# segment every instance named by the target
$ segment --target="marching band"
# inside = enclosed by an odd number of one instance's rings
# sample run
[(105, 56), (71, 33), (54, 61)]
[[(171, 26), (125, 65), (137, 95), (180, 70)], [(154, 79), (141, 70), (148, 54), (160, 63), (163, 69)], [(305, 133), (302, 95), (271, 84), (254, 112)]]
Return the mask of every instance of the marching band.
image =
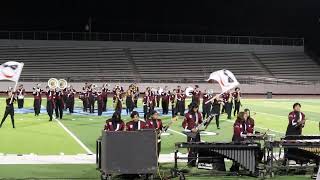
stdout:
[[(127, 115), (130, 115), (134, 109), (138, 107), (138, 101), (140, 94), (140, 90), (136, 83), (131, 84), (126, 91), (118, 83), (112, 90), (107, 82), (99, 88), (94, 84), (85, 83), (82, 89), (82, 91), (78, 92), (63, 79), (58, 80), (54, 78), (49, 79), (49, 80), (45, 90), (41, 89), (41, 84), (36, 84), (32, 93), (34, 100), (33, 104), (35, 116), (39, 116), (40, 112), (42, 99), (42, 94), (44, 94), (47, 100), (46, 109), (51, 122), (53, 118), (53, 110), (55, 113), (55, 118), (62, 119), (63, 117), (64, 110), (68, 110), (70, 114), (74, 113), (75, 101), (76, 95), (82, 101), (83, 111), (86, 112), (94, 113), (96, 101), (97, 103), (98, 115), (100, 116), (109, 109), (107, 108), (108, 96), (113, 95), (112, 100), (114, 111), (119, 113), (121, 117), (122, 108), (125, 107)], [(205, 90), (203, 94), (199, 89), (199, 85), (195, 85), (195, 87), (188, 87), (184, 89), (180, 86), (175, 89), (169, 90), (167, 85), (163, 89), (160, 87), (155, 88), (147, 87), (142, 98), (143, 111), (144, 121), (148, 120), (151, 112), (153, 112), (156, 107), (162, 107), (162, 114), (166, 116), (169, 112), (169, 107), (171, 103), (172, 117), (185, 115), (186, 98), (190, 97), (193, 103), (197, 104), (199, 107), (201, 96), (202, 98), (202, 117), (207, 118), (212, 113), (217, 114), (215, 116), (217, 128), (220, 129), (219, 124), (219, 120), (221, 105), (226, 111), (230, 120), (231, 116), (231, 112), (234, 104), (234, 117), (240, 111), (241, 101), (240, 103), (241, 93), (239, 88), (236, 88), (233, 93), (227, 92), (217, 97), (213, 97), (213, 93), (212, 90)], [(26, 91), (21, 83), (15, 93), (12, 92), (17, 100), (19, 109), (23, 108), (24, 104), (24, 99)], [(212, 97), (214, 100), (207, 103)]]

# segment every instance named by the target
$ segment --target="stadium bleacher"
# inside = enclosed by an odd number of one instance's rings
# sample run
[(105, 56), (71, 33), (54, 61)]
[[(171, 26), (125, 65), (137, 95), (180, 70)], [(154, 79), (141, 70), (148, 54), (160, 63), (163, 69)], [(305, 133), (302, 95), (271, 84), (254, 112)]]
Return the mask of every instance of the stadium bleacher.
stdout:
[(191, 48), (184, 44), (175, 46), (171, 44), (166, 48), (163, 43), (143, 43), (127, 44), (124, 46), (116, 43), (103, 46), (97, 43), (97, 46), (88, 45), (84, 46), (85, 42), (80, 46), (75, 45), (70, 46), (55, 44), (55, 46), (49, 46), (45, 47), (38, 45), (28, 46), (28, 44), (13, 46), (0, 46), (0, 58), (2, 62), (10, 60), (21, 61), (26, 64), (21, 79), (24, 81), (45, 81), (51, 77), (64, 78), (74, 82), (87, 81), (113, 81), (130, 82), (134, 81), (147, 82), (200, 82), (207, 78), (210, 72), (220, 69), (228, 69), (238, 76), (255, 76), (308, 81), (317, 80), (320, 75), (320, 66), (303, 52), (303, 48), (278, 46), (248, 45), (235, 45), (215, 44), (211, 47), (201, 46)]

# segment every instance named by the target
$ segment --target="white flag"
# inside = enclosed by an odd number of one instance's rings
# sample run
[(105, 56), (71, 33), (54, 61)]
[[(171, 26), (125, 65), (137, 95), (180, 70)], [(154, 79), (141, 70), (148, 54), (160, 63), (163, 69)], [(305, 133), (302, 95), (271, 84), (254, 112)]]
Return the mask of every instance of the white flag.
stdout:
[(23, 65), (25, 64), (13, 61), (8, 61), (0, 66), (0, 80), (7, 80), (11, 81), (18, 82), (19, 79), (23, 68)]
[(232, 72), (228, 70), (224, 69), (222, 70), (216, 71), (211, 73), (208, 80), (206, 81), (211, 81), (213, 80), (218, 82), (221, 87), (223, 93), (233, 88), (234, 88), (239, 85), (239, 83)]

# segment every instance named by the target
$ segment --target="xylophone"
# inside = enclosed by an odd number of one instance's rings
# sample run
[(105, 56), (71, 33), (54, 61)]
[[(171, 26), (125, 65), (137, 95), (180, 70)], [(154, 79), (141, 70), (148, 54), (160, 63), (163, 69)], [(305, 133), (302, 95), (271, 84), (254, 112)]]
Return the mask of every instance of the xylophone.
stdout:
[[(261, 154), (261, 146), (259, 143), (245, 142), (241, 142), (237, 143), (233, 142), (227, 143), (218, 143), (196, 142), (181, 142), (175, 144), (176, 148), (175, 157), (175, 168), (177, 168), (177, 159), (182, 159), (184, 158), (179, 158), (177, 154), (179, 148), (196, 148), (200, 150), (205, 150), (209, 152), (211, 152), (216, 155), (217, 154), (223, 156), (223, 157), (234, 161), (238, 163), (246, 170), (250, 173), (253, 174), (257, 174), (257, 168)], [(208, 158), (213, 158), (213, 154), (212, 157), (205, 157)]]
[[(306, 169), (306, 167), (316, 169), (319, 164), (320, 160), (320, 136), (287, 136), (277, 141), (265, 141), (265, 147), (267, 158), (266, 168), (268, 173), (272, 173), (272, 177), (276, 171), (282, 168), (289, 168), (288, 160), (293, 160), (297, 162), (296, 163), (301, 165), (305, 164), (308, 166), (295, 166), (294, 169)], [(274, 156), (274, 151), (278, 149), (280, 154), (284, 148), (284, 162), (282, 163), (282, 167), (277, 166), (279, 164)], [(279, 160), (280, 156), (279, 154)]]

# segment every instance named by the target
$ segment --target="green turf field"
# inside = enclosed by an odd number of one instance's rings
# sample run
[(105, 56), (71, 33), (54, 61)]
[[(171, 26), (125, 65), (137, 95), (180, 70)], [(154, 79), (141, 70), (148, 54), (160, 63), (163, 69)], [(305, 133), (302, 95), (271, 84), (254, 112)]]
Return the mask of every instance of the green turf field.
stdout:
[[(38, 118), (31, 114), (15, 114), (16, 124), (17, 129), (12, 129), (9, 116), (3, 127), (0, 130), (0, 153), (11, 154), (27, 154), (32, 153), (42, 155), (56, 155), (61, 153), (68, 154), (79, 154), (87, 152), (55, 121), (49, 123), (47, 114), (41, 114)], [(318, 126), (320, 114), (318, 110), (320, 106), (320, 99), (305, 99), (301, 100), (275, 99), (270, 100), (264, 99), (244, 99), (242, 109), (246, 108), (250, 108), (252, 112), (256, 112), (255, 118), (256, 130), (263, 132), (268, 129), (279, 138), (284, 134), (288, 122), (287, 117), (288, 113), (292, 110), (292, 103), (299, 101), (302, 105), (302, 111), (305, 113), (308, 120), (302, 134), (319, 134), (319, 130)], [(50, 178), (66, 178), (71, 177), (87, 179), (97, 179), (98, 176), (94, 165), (0, 165), (0, 178), (24, 178), (31, 177), (43, 179)], [(91, 151), (95, 152), (95, 141), (100, 134), (104, 124), (105, 119), (110, 117), (70, 115), (66, 112), (64, 118), (61, 122), (83, 142)], [(219, 132), (218, 136), (203, 136), (202, 140), (211, 142), (214, 141), (230, 141), (232, 136), (232, 127), (233, 121), (227, 120), (225, 114), (220, 117), (220, 125), (221, 129), (217, 130), (213, 120), (207, 131)], [(185, 141), (186, 137), (178, 133), (182, 130), (181, 126), (182, 118), (178, 118), (180, 119), (172, 125), (169, 136), (163, 136), (162, 147), (161, 154), (174, 153), (174, 142)], [(4, 114), (4, 99), (0, 97), (0, 115)], [(309, 177), (300, 176), (298, 177), (281, 177), (281, 179), (309, 179)], [(27, 99), (25, 103), (25, 107), (32, 108), (32, 99)], [(163, 118), (164, 124), (169, 123), (170, 117)], [(81, 107), (81, 102), (77, 100), (76, 106)], [(112, 105), (109, 100), (108, 108), (112, 110)], [(128, 116), (122, 116), (125, 121), (129, 120)], [(19, 168), (19, 175), (14, 172)], [(45, 101), (43, 101), (41, 106), (45, 106)], [(201, 179), (199, 176), (193, 179)], [(141, 100), (138, 105), (141, 107)]]

